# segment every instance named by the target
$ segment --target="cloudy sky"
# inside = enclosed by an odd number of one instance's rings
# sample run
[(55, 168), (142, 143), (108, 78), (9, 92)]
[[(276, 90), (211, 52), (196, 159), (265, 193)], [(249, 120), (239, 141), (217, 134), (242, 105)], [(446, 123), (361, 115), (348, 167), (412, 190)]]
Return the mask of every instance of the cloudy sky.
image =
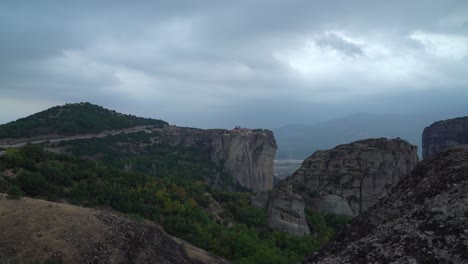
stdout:
[(411, 114), (441, 114), (447, 116), (468, 116), (468, 0), (354, 1), (313, 0), (161, 1), (14, 1), (2, 0), (0, 7), (0, 124), (56, 105), (71, 102), (88, 101), (127, 113), (164, 119), (174, 124), (201, 127), (231, 127), (235, 125), (272, 128), (291, 123), (313, 123), (357, 112)]

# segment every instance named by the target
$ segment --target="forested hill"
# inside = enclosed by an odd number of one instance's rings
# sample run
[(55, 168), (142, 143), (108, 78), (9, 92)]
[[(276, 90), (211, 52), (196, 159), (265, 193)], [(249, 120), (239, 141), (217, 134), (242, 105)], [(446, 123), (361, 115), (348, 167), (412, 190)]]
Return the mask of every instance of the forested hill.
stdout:
[(95, 133), (99, 133), (107, 130), (122, 129), (138, 126), (150, 125), (153, 126), (165, 126), (169, 124), (162, 120), (138, 117), (131, 115), (125, 115), (87, 102), (85, 103), (67, 104), (53, 107), (41, 112), (32, 115), (6, 124), (0, 125), (0, 138), (17, 138), (56, 134), (57, 135), (71, 135)]

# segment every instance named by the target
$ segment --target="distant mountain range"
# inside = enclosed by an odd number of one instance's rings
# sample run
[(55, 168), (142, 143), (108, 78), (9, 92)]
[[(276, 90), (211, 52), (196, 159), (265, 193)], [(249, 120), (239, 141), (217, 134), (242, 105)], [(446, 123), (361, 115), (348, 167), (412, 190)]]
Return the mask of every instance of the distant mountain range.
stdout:
[(392, 114), (380, 115), (365, 113), (356, 113), (341, 118), (311, 125), (303, 124), (292, 124), (281, 127), (274, 130), (275, 137), (279, 148), (275, 159), (305, 159), (313, 153), (318, 150), (328, 149), (340, 144), (344, 144), (361, 139), (382, 137), (391, 138), (399, 137), (413, 144), (418, 146), (418, 152), (421, 157), (421, 136), (424, 128), (438, 119), (432, 116), (416, 115), (398, 115)]

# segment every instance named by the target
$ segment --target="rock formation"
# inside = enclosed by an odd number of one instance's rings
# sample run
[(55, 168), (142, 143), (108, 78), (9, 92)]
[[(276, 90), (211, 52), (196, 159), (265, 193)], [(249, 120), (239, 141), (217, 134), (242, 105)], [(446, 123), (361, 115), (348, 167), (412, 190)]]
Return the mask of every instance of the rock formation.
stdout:
[(294, 191), (306, 199), (306, 206), (324, 213), (328, 213), (355, 216), (371, 206), (388, 193), (398, 182), (402, 178), (408, 175), (418, 162), (417, 147), (401, 139), (390, 139), (381, 138), (362, 140), (348, 144), (340, 145), (330, 150), (318, 151), (305, 160), (300, 169), (285, 181), (293, 186)]
[(430, 126), (425, 128), (422, 137), (422, 151), (423, 159), (425, 159), (440, 152), (441, 151), (450, 147), (466, 144), (468, 144), (468, 117), (464, 117), (462, 118), (458, 118), (441, 121), (435, 123)]
[(155, 224), (138, 222), (122, 215), (108, 211), (102, 211), (65, 204), (56, 203), (26, 198), (19, 200), (7, 200), (4, 195), (0, 195), (0, 263), (113, 263), (193, 263), (182, 248), (167, 235)]
[(208, 155), (213, 162), (218, 166), (222, 177), (232, 177), (240, 185), (257, 192), (271, 190), (273, 187), (273, 164), (277, 146), (273, 133), (268, 130), (257, 129), (253, 130), (239, 128), (231, 130), (217, 129), (210, 129), (206, 130), (186, 128), (180, 128), (174, 126), (157, 130), (159, 136), (154, 141), (174, 145), (195, 146), (200, 150), (202, 155)]
[(301, 236), (308, 235), (310, 232), (304, 212), (305, 204), (304, 200), (300, 195), (292, 193), (292, 186), (286, 185), (282, 185), (274, 189), (272, 193), (267, 211), (268, 227), (274, 229), (278, 230), (297, 236)]
[(319, 263), (323, 264), (332, 263), (468, 263), (468, 149), (459, 147), (450, 149), (435, 156), (422, 161), (414, 170), (410, 176), (402, 179), (392, 192), (367, 211), (355, 218), (348, 227), (332, 239), (332, 241), (316, 254), (305, 259), (303, 263)]

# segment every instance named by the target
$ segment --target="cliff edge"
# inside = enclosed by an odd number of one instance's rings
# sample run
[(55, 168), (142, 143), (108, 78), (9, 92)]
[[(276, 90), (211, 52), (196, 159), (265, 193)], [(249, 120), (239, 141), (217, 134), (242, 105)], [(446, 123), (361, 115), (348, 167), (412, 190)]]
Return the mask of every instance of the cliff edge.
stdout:
[(273, 163), (277, 148), (277, 144), (272, 131), (262, 129), (254, 129), (236, 128), (231, 130), (219, 129), (208, 129), (206, 130), (171, 126), (166, 128), (156, 129), (156, 137), (152, 140), (157, 143), (166, 143), (174, 146), (179, 145), (187, 147), (196, 147), (201, 155), (207, 155), (211, 161), (215, 163), (220, 174), (219, 177), (230, 177), (241, 186), (256, 192), (272, 190), (273, 186)]

